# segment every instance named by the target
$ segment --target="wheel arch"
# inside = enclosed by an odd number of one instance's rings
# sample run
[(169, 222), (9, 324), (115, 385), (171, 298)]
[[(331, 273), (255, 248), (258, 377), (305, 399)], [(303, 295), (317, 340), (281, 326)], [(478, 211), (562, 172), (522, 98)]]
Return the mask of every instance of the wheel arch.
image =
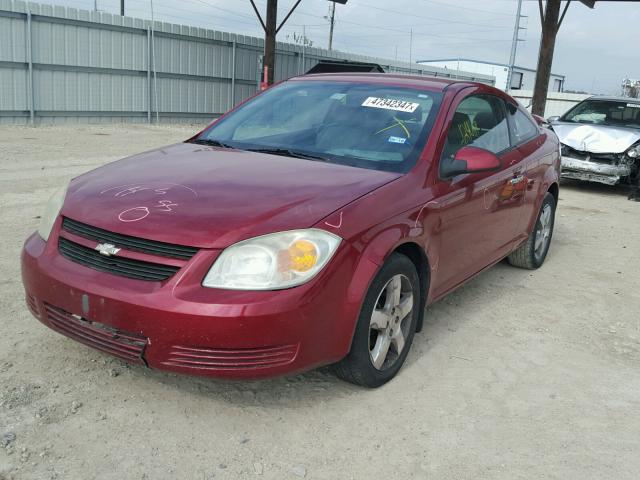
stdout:
[[(375, 278), (384, 264), (393, 253), (399, 253), (407, 257), (415, 266), (419, 276), (421, 291), (421, 302), (416, 331), (420, 331), (424, 322), (424, 310), (428, 299), (431, 275), (430, 262), (428, 256), (428, 241), (421, 236), (412, 235), (411, 226), (416, 220), (411, 220), (407, 222), (395, 222), (376, 232), (376, 234), (366, 240), (366, 245), (360, 253), (348, 292), (348, 298), (352, 301), (358, 301), (357, 313), (354, 317), (354, 322), (350, 326), (351, 334), (348, 338), (348, 351), (352, 343), (358, 318), (361, 313), (365, 296)], [(353, 246), (361, 243), (362, 237), (350, 240)]]
[(409, 240), (397, 246), (390, 252), (388, 256), (397, 253), (401, 254), (409, 258), (416, 268), (420, 282), (420, 290), (422, 293), (419, 308), (419, 315), (416, 327), (416, 332), (421, 332), (424, 321), (424, 313), (430, 282), (430, 270), (429, 261), (423, 248), (417, 242)]
[(552, 182), (554, 183), (551, 183), (547, 190), (548, 193), (550, 193), (554, 196), (556, 205), (558, 204), (559, 198), (559, 184), (556, 182)]

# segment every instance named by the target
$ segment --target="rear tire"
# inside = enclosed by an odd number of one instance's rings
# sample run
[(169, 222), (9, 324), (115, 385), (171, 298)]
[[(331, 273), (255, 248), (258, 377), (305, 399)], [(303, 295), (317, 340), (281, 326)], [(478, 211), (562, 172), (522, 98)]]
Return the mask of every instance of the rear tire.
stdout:
[(555, 219), (556, 199), (551, 193), (547, 192), (544, 197), (542, 203), (534, 228), (525, 242), (508, 256), (508, 262), (512, 265), (520, 268), (531, 269), (537, 269), (543, 264), (549, 249), (552, 237)]
[(366, 295), (356, 327), (350, 352), (345, 358), (333, 366), (334, 373), (339, 377), (349, 382), (370, 388), (379, 387), (394, 377), (402, 366), (408, 354), (415, 333), (421, 301), (420, 281), (414, 264), (406, 256), (394, 252), (382, 267), (374, 279)]

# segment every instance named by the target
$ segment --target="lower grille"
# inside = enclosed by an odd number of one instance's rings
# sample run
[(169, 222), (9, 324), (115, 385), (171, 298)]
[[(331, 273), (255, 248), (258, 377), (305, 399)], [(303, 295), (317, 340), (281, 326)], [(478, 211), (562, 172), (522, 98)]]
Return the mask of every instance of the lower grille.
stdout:
[(40, 315), (39, 308), (36, 299), (33, 295), (27, 293), (26, 296), (26, 303), (28, 307), (31, 312), (35, 317), (39, 317)]
[(186, 368), (208, 370), (235, 369), (254, 369), (281, 366), (292, 362), (297, 355), (298, 345), (286, 345), (284, 346), (242, 349), (220, 349), (174, 346), (169, 353), (169, 358), (162, 364)]
[(95, 250), (60, 237), (59, 240), (59, 251), (61, 255), (70, 260), (93, 269), (134, 279), (152, 281), (162, 281), (167, 279), (180, 269), (178, 267), (169, 265), (146, 262), (123, 257), (118, 257), (114, 256), (108, 257)]
[(66, 311), (45, 303), (45, 308), (49, 325), (58, 332), (79, 342), (112, 355), (134, 363), (144, 364), (143, 355), (148, 340), (145, 336), (114, 329), (102, 324), (78, 318)]

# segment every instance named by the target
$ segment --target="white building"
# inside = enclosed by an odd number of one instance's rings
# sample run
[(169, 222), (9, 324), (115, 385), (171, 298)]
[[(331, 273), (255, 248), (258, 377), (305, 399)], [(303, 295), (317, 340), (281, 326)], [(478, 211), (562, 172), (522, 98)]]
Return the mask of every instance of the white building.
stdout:
[[(509, 66), (505, 64), (461, 58), (454, 59), (422, 60), (416, 63), (426, 65), (444, 68), (494, 76), (496, 80), (495, 86), (500, 89), (506, 91)], [(517, 66), (515, 66), (511, 80), (511, 90), (533, 90), (535, 81), (536, 70)], [(565, 76), (552, 73), (549, 84), (549, 92), (562, 92), (564, 86)]]

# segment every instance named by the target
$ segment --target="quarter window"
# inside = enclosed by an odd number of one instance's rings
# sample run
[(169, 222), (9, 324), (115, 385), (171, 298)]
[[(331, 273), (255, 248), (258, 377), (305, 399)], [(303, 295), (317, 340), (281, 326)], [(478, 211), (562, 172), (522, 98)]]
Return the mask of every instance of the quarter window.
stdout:
[(509, 111), (511, 119), (511, 128), (513, 139), (513, 143), (516, 145), (527, 141), (538, 135), (538, 128), (528, 116), (518, 108), (510, 105), (509, 107)]

